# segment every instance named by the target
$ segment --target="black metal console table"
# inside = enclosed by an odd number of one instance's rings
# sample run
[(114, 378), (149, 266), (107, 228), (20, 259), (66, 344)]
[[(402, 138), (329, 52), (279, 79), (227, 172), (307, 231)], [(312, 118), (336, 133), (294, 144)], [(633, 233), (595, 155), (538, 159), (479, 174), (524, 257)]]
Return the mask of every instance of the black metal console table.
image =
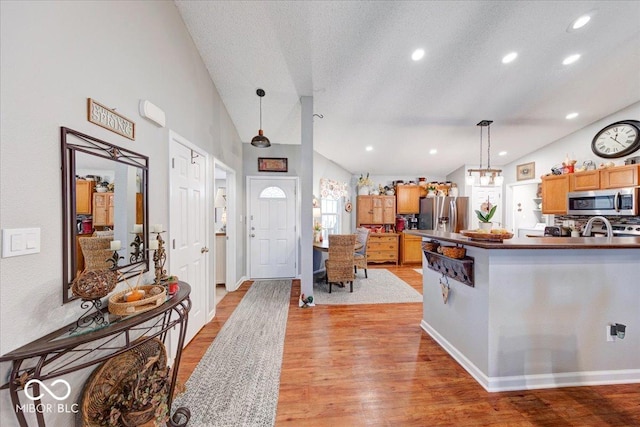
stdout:
[[(38, 426), (45, 426), (45, 414), (40, 387), (41, 382), (75, 372), (110, 359), (156, 338), (166, 345), (168, 331), (178, 325), (178, 339), (169, 386), (167, 403), (170, 412), (186, 330), (191, 302), (189, 296), (191, 289), (187, 283), (179, 282), (179, 291), (160, 306), (137, 315), (124, 317), (110, 315), (104, 308), (105, 318), (109, 318), (109, 324), (99, 329), (85, 331), (75, 334), (71, 332), (74, 328), (75, 322), (0, 357), (0, 362), (12, 360), (12, 368), (8, 382), (2, 385), (0, 389), (9, 389), (11, 397), (12, 406), (21, 427), (29, 426), (23, 409), (28, 406), (21, 403), (19, 391), (25, 391), (25, 385), (32, 380), (30, 394), (34, 408), (41, 408), (35, 411)], [(190, 418), (190, 411), (186, 408), (178, 408), (166, 423), (170, 426), (185, 426)]]

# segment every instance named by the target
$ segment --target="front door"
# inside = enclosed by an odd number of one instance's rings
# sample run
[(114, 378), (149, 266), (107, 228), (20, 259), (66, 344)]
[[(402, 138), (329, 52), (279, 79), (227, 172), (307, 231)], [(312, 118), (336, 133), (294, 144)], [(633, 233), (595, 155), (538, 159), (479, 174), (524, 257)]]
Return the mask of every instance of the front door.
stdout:
[(248, 224), (249, 230), (250, 272), (251, 278), (290, 278), (296, 276), (297, 248), (297, 191), (297, 178), (270, 179), (248, 178), (250, 191)]
[(207, 225), (208, 200), (206, 190), (206, 154), (196, 151), (190, 143), (172, 132), (170, 152), (171, 158), (170, 188), (171, 192), (170, 203), (170, 222), (169, 233), (170, 255), (170, 267), (169, 274), (178, 276), (180, 280), (188, 283), (191, 287), (190, 299), (192, 304), (185, 341), (185, 346), (205, 324), (206, 310), (208, 274), (207, 261)]

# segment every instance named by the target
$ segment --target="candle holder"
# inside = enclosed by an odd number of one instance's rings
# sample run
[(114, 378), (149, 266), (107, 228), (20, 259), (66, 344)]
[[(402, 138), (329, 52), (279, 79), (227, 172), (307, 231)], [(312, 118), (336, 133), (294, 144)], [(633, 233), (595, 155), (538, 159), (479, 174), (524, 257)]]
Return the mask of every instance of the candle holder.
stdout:
[(142, 246), (143, 244), (139, 233), (134, 232), (135, 236), (133, 242), (129, 245), (134, 249), (130, 254), (130, 262), (133, 263), (145, 260), (144, 259)]
[(164, 246), (164, 241), (161, 235), (164, 231), (155, 231), (151, 233), (157, 234), (158, 248), (154, 250), (154, 254), (153, 258), (155, 270), (155, 279), (154, 284), (158, 285), (162, 285), (166, 281), (167, 277), (167, 272), (165, 268), (166, 258), (166, 254)]
[(124, 259), (124, 257), (120, 256), (117, 250), (114, 250), (114, 251), (111, 257), (106, 260), (107, 263), (111, 264), (110, 268), (111, 270), (115, 270), (118, 268), (118, 264), (120, 259)]

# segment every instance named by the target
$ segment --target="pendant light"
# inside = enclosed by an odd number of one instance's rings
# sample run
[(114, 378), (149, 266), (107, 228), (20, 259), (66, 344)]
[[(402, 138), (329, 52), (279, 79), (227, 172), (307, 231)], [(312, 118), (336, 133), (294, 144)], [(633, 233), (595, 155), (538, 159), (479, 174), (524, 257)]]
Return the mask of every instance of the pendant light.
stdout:
[(260, 128), (257, 136), (253, 137), (251, 144), (256, 147), (263, 148), (267, 148), (271, 146), (270, 142), (268, 138), (264, 136), (262, 128), (262, 117), (261, 100), (265, 95), (265, 91), (262, 89), (257, 89), (256, 93), (260, 99)]
[[(478, 169), (468, 169), (468, 174), (466, 181), (468, 185), (473, 185), (475, 181), (473, 174), (476, 171), (479, 175), (480, 186), (485, 186), (492, 185), (501, 186), (503, 182), (504, 178), (501, 174), (502, 170), (500, 169), (495, 169), (491, 168), (490, 161), (490, 125), (494, 122), (491, 120), (483, 120), (476, 125), (480, 127), (480, 165)], [(483, 128), (487, 127), (487, 138), (488, 142), (487, 153), (487, 168), (482, 168), (482, 142)]]

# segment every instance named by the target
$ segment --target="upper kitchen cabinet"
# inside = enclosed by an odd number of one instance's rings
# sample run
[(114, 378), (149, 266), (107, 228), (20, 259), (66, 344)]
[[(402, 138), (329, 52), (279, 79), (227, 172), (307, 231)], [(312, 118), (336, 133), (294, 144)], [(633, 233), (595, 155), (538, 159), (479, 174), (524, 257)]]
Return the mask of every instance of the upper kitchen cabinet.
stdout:
[(628, 187), (632, 187), (640, 185), (640, 165), (635, 164), (603, 169), (601, 171), (601, 188), (606, 189)]
[(420, 186), (416, 185), (398, 185), (396, 188), (396, 194), (397, 214), (418, 214), (420, 210)]
[(600, 170), (588, 170), (590, 171), (577, 172), (569, 175), (570, 177), (570, 191), (585, 191), (596, 190), (600, 189)]
[(357, 227), (363, 224), (372, 225), (376, 225), (395, 224), (395, 213), (396, 205), (394, 196), (379, 196), (370, 195), (366, 196), (357, 196)]
[(76, 214), (81, 215), (79, 214), (90, 215), (92, 212), (92, 196), (94, 192), (95, 184), (95, 180), (76, 180)]
[(551, 175), (542, 177), (542, 214), (566, 214), (567, 210), (567, 194), (569, 191), (569, 175)]

